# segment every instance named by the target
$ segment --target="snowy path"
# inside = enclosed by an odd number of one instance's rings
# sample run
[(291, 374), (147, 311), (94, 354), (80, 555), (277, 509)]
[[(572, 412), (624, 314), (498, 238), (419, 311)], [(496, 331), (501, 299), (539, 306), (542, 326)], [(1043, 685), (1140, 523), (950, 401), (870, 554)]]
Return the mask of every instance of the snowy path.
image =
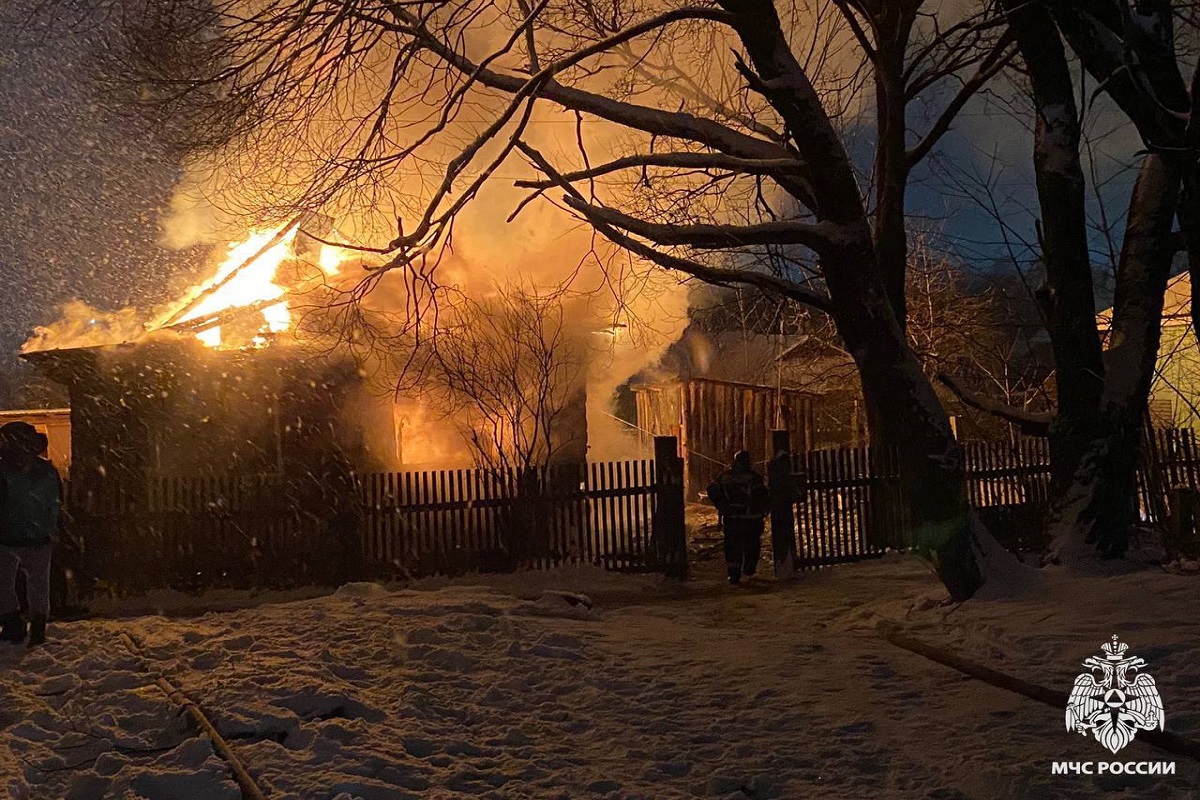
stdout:
[[(687, 593), (651, 592), (635, 606), (600, 602), (592, 613), (550, 597), (534, 603), (483, 587), (390, 593), (370, 586), (347, 586), (336, 596), (183, 620), (159, 618), (57, 625), (55, 645), (37, 652), (0, 650), (0, 768), (12, 797), (207, 799), (240, 797), (225, 766), (115, 640), (116, 630), (131, 631), (179, 686), (200, 703), (272, 798), (690, 798), (1085, 798), (1124, 786), (1123, 797), (1190, 798), (1200, 772), (1182, 758), (1175, 777), (1151, 779), (1051, 776), (1052, 760), (1104, 760), (1098, 745), (1063, 731), (1061, 712), (971, 680), (884, 643), (873, 630), (880, 617), (898, 619), (927, 639), (961, 647), (1005, 670), (1066, 689), (1082, 658), (1117, 628), (1150, 663), (1165, 698), (1169, 729), (1200, 735), (1199, 667), (1190, 665), (1200, 631), (1193, 614), (1200, 585), (1195, 578), (1140, 575), (1108, 582), (1114, 598), (1068, 613), (1064, 596), (1019, 604), (971, 603), (947, 615), (944, 609), (906, 613), (934, 585), (919, 564), (897, 560), (822, 571), (788, 587), (733, 591), (703, 584)], [(1153, 610), (1130, 600), (1153, 585), (1179, 618), (1135, 626)], [(1135, 741), (1121, 759), (1173, 760)], [(1082, 590), (1064, 582), (1060, 590), (1078, 598)]]

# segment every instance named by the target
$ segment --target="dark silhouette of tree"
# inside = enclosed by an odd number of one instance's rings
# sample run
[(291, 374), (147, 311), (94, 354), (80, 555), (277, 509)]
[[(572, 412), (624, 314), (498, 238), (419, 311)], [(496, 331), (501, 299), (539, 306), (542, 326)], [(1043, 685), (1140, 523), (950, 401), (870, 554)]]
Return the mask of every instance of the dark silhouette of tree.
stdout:
[[(1200, 151), (1200, 119), (1195, 110), (1200, 91), (1200, 65), (1188, 83), (1183, 74), (1186, 45), (1196, 46), (1196, 29), (1192, 5), (1165, 0), (1027, 3), (1003, 0), (1027, 75), (1036, 113), (1034, 161), (1041, 212), (1039, 243), (1046, 276), (1039, 297), (1056, 362), (1057, 407), (1052, 419), (984, 400), (979, 406), (1051, 437), (1055, 513), (1052, 520), (1056, 555), (1081, 554), (1092, 548), (1105, 558), (1124, 555), (1136, 520), (1134, 496), (1137, 464), (1160, 341), (1163, 298), (1173, 259), (1180, 248), (1187, 248), (1195, 277), (1199, 206), (1196, 161)], [(1086, 180), (1080, 157), (1082, 133), (1068, 46), (1099, 90), (1108, 94), (1141, 134), (1145, 148), (1131, 196), (1115, 276), (1115, 300), (1107, 349), (1102, 349), (1097, 322), (1085, 203)]]

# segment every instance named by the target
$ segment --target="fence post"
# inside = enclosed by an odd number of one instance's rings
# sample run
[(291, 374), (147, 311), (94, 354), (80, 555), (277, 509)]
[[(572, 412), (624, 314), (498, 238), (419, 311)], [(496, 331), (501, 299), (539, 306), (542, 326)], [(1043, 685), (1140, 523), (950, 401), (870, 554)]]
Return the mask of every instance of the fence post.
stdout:
[(792, 473), (792, 460), (789, 430), (772, 430), (772, 456), (768, 468), (768, 482), (770, 497), (771, 532), (775, 575), (777, 579), (784, 580), (795, 577), (797, 562), (794, 509), (795, 489)]
[(1200, 548), (1197, 541), (1197, 527), (1196, 510), (1200, 495), (1195, 488), (1181, 486), (1170, 489), (1170, 514), (1166, 528), (1165, 544), (1168, 558), (1181, 558), (1194, 559), (1200, 556)]
[(677, 437), (672, 436), (656, 436), (654, 440), (656, 509), (652, 523), (652, 535), (657, 552), (668, 575), (686, 581), (688, 572), (688, 555), (685, 516), (683, 459), (679, 457)]

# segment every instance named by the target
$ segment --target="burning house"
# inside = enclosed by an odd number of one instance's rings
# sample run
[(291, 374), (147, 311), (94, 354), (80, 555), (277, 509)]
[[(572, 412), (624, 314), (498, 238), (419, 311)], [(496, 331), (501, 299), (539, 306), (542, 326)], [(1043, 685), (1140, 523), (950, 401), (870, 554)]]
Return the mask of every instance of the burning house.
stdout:
[(49, 332), (30, 341), (22, 355), (45, 375), (66, 387), (70, 397), (73, 479), (80, 487), (112, 482), (136, 487), (159, 478), (297, 474), (328, 469), (335, 464), (359, 471), (389, 465), (396, 445), (390, 404), (372, 402), (360, 370), (350, 355), (304, 342), (296, 332), (295, 300), (328, 289), (340, 272), (342, 253), (301, 232), (299, 220), (276, 230), (255, 233), (231, 249), (215, 276), (141, 331), (104, 344), (77, 337), (60, 342)]
[[(67, 388), (70, 400), (72, 480), (81, 488), (111, 483), (136, 487), (158, 479), (320, 474), (334, 465), (360, 473), (398, 469), (460, 467), (471, 459), (459, 420), (449, 420), (426, 399), (395, 397), (387, 386), (373, 384), (325, 316), (363, 276), (350, 251), (322, 242), (336, 237), (325, 220), (311, 215), (274, 229), (254, 232), (230, 249), (213, 276), (149, 322), (128, 318), (67, 321), (40, 331), (26, 345), (22, 356), (44, 375)], [(553, 409), (555, 423), (548, 449), (553, 464), (582, 464), (587, 457), (586, 389), (581, 385), (548, 385), (564, 401)], [(526, 351), (505, 344), (493, 346), (491, 372)], [(501, 324), (483, 332), (494, 336), (508, 329)], [(523, 398), (511, 398), (519, 413), (524, 414)]]

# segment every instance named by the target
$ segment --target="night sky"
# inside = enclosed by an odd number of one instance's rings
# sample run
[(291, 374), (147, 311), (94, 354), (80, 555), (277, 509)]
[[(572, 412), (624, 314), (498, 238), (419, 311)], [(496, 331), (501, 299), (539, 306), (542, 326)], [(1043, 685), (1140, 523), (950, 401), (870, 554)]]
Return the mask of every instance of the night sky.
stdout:
[(107, 110), (101, 88), (88, 78), (87, 48), (94, 44), (94, 36), (79, 34), (48, 37), (6, 26), (0, 34), (0, 219), (4, 228), (0, 240), (0, 298), (5, 312), (0, 319), (0, 395), (6, 405), (16, 400), (12, 391), (25, 375), (14, 355), (33, 325), (53, 322), (63, 301), (78, 297), (103, 310), (128, 306), (151, 307), (168, 299), (182, 277), (195, 272), (198, 254), (168, 251), (158, 246), (159, 214), (165, 208), (179, 170), (147, 125)]

